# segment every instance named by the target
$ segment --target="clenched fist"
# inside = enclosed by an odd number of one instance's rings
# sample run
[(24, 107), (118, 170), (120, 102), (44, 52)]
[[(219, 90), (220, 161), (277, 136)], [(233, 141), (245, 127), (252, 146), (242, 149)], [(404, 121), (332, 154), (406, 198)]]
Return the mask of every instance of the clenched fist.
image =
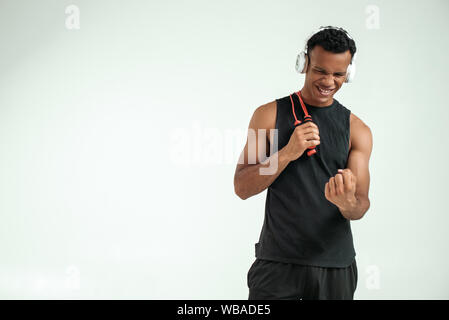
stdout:
[(355, 194), (356, 188), (356, 177), (349, 168), (343, 169), (339, 169), (337, 174), (329, 179), (329, 180), (325, 185), (325, 195), (326, 199), (341, 209), (350, 207), (356, 200)]

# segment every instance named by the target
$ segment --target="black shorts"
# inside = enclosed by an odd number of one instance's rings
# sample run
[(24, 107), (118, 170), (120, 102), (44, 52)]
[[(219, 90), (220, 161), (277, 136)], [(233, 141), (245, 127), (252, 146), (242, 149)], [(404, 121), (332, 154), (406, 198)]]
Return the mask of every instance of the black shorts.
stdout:
[(304, 300), (328, 299), (337, 300), (353, 300), (353, 296), (356, 289), (358, 277), (356, 261), (346, 268), (332, 268), (302, 265), (265, 260), (256, 258), (248, 271), (247, 280), (249, 291), (248, 300), (254, 300), (271, 299), (276, 300), (280, 299), (295, 300), (303, 299)]

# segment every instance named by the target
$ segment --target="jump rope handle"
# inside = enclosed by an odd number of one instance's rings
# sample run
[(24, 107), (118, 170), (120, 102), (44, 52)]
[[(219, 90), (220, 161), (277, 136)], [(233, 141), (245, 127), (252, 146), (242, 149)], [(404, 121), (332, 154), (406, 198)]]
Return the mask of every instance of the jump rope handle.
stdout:
[[(310, 122), (308, 121), (312, 122), (312, 118), (310, 114), (308, 114), (306, 109), (304, 105), (303, 104), (302, 100), (299, 92), (299, 94), (297, 94), (299, 98), (304, 111), (305, 111), (306, 115), (304, 117), (303, 123)], [(296, 117), (296, 115), (294, 109), (294, 104), (292, 98), (290, 94), (290, 98), (292, 105), (292, 109), (295, 120), (294, 125), (295, 127), (302, 124)], [(315, 148), (317, 146), (312, 146), (308, 147), (307, 155), (310, 157), (311, 156), (317, 152)]]
[[(307, 155), (310, 157), (311, 156), (317, 152), (315, 148), (317, 146), (312, 146), (308, 147)], [(311, 121), (312, 121), (312, 119), (310, 115), (306, 116), (305, 115), (303, 122), (304, 123)], [(299, 120), (296, 120), (294, 124), (295, 126), (295, 127), (302, 124), (301, 123)]]
[[(312, 146), (308, 147), (309, 151), (307, 151), (307, 155), (310, 156), (311, 156), (317, 152), (315, 148), (317, 146)], [(310, 121), (311, 123), (312, 121), (312, 117), (310, 115), (306, 115), (308, 116), (305, 116), (303, 122), (305, 123)]]

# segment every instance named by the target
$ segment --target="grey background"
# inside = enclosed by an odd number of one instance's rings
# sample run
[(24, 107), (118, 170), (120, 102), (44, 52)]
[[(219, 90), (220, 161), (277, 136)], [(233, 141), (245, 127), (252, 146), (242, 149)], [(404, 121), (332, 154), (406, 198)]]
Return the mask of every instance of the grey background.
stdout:
[[(370, 193), (371, 206), (363, 220), (352, 222), (359, 272), (356, 299), (448, 299), (449, 291), (447, 183), (448, 142), (447, 65), (449, 2), (445, 1), (188, 1), (0, 1), (0, 299), (40, 298), (135, 299), (247, 299), (246, 274), (254, 259), (254, 246), (262, 226), (266, 191), (243, 202), (233, 192), (233, 175), (251, 114), (258, 106), (302, 88), (303, 76), (294, 72), (294, 62), (308, 35), (321, 25), (343, 26), (355, 38), (358, 50), (356, 82), (344, 85), (335, 97), (372, 129), (374, 145), (370, 163), (371, 182)], [(80, 9), (80, 30), (67, 29), (65, 8), (73, 3)], [(369, 4), (379, 8), (379, 27), (372, 29), (372, 14), (366, 11)]]

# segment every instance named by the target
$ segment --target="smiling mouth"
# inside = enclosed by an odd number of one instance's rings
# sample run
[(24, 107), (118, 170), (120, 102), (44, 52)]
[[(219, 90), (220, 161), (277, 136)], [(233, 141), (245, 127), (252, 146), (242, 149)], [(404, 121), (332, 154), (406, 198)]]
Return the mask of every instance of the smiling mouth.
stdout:
[(321, 95), (325, 96), (329, 96), (335, 89), (336, 88), (329, 89), (325, 89), (321, 87), (317, 86), (316, 87), (317, 89)]

